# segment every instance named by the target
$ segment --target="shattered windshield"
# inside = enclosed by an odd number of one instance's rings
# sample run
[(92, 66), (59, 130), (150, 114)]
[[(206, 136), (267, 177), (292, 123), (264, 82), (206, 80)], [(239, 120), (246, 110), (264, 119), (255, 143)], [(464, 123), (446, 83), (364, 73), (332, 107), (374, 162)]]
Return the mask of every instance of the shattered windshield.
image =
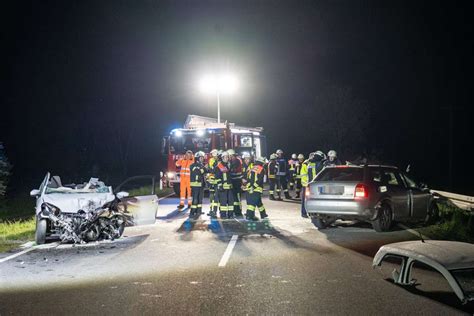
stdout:
[(72, 193), (76, 194), (81, 193), (112, 193), (111, 187), (105, 185), (104, 182), (98, 180), (98, 178), (92, 178), (87, 182), (81, 184), (75, 185), (77, 184), (65, 185), (59, 184), (59, 186), (57, 182), (50, 181), (46, 189), (46, 194), (55, 193), (59, 193), (68, 194)]

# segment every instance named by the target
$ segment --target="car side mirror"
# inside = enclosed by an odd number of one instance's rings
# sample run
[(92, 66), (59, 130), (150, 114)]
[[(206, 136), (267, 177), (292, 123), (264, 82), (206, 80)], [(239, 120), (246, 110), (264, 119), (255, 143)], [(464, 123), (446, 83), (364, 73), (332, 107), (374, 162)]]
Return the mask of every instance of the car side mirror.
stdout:
[(120, 192), (119, 192), (116, 194), (117, 198), (121, 199), (129, 196), (129, 193), (127, 192), (122, 191)]
[(30, 191), (30, 196), (35, 197), (36, 197), (40, 195), (40, 190), (38, 189), (34, 189)]

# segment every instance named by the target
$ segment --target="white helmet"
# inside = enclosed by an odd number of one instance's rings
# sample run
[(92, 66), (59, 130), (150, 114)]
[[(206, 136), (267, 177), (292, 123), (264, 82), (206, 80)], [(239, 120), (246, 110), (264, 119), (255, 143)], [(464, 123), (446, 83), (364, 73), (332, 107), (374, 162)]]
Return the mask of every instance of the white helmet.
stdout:
[(255, 161), (257, 162), (261, 162), (259, 163), (265, 164), (266, 162), (266, 158), (264, 157), (257, 157)]
[(297, 158), (300, 159), (304, 159), (305, 158), (303, 154), (299, 154)]
[(213, 157), (217, 157), (218, 155), (218, 150), (216, 149), (214, 149), (210, 151), (211, 156)]
[(277, 159), (277, 155), (274, 153), (273, 152), (270, 156), (271, 161), (273, 159)]
[(276, 154), (283, 154), (283, 150), (279, 149), (276, 151)]
[(337, 156), (337, 152), (334, 150), (330, 150), (327, 155), (329, 158), (336, 158)]
[(205, 157), (205, 153), (203, 151), (199, 151), (195, 153), (195, 158)]
[(222, 157), (220, 158), (226, 157), (224, 156), (229, 157), (229, 155), (228, 151), (223, 151), (220, 156)]
[(315, 152), (315, 155), (319, 156), (321, 159), (325, 159), (326, 155), (321, 151), (319, 150)]
[(229, 149), (228, 151), (227, 149), (227, 153), (230, 155), (235, 155), (235, 151), (233, 149)]
[(315, 152), (311, 152), (310, 154), (309, 152), (309, 157), (307, 158), (311, 159), (315, 157), (314, 156), (317, 154)]
[(244, 152), (242, 155), (243, 160), (244, 159), (247, 158), (251, 158), (251, 156), (248, 152)]
[(291, 157), (293, 158), (291, 159), (297, 159), (297, 154), (293, 153)]

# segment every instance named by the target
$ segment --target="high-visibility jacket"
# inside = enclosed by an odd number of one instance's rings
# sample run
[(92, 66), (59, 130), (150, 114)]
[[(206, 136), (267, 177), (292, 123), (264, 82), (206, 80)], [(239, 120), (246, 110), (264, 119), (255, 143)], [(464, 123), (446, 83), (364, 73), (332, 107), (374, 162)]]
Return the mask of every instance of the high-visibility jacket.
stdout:
[(263, 193), (264, 172), (264, 168), (261, 164), (256, 164), (249, 172), (247, 178), (248, 183), (247, 181), (246, 191), (250, 193), (255, 192)]
[(212, 185), (216, 184), (216, 180), (214, 172), (215, 167), (216, 167), (218, 162), (217, 158), (211, 157), (208, 162), (207, 168), (208, 174), (207, 179), (208, 183)]
[(190, 166), (191, 172), (191, 181), (190, 186), (193, 187), (203, 187), (204, 185), (204, 181), (205, 169), (204, 165), (201, 162), (197, 161)]
[(267, 174), (269, 179), (275, 179), (278, 167), (277, 169), (277, 164), (275, 160), (270, 160), (270, 162), (268, 164), (268, 171), (267, 169), (268, 174)]
[(297, 179), (300, 179), (301, 177), (301, 170), (304, 163), (305, 162), (301, 162), (298, 160), (295, 165), (295, 174)]
[(218, 162), (217, 166), (215, 167), (214, 172), (216, 179), (216, 183), (220, 188), (225, 189), (232, 189), (232, 183), (230, 175), (230, 170), (229, 165), (221, 161), (222, 162)]
[(180, 168), (180, 177), (185, 177), (190, 178), (191, 174), (191, 170), (190, 167), (194, 162), (194, 158), (192, 159), (188, 159), (182, 158), (176, 162), (176, 166)]
[(303, 163), (300, 174), (302, 184), (305, 188), (309, 183), (309, 182), (313, 181), (317, 174), (317, 163), (319, 162), (312, 160), (307, 160)]
[(296, 165), (298, 162), (298, 160), (296, 160), (290, 159), (288, 162), (289, 167), (289, 171), (291, 172), (295, 172), (296, 170)]
[(246, 179), (248, 174), (253, 167), (255, 165), (251, 162), (248, 163), (250, 164), (246, 164), (244, 161), (242, 168), (243, 174), (243, 178)]

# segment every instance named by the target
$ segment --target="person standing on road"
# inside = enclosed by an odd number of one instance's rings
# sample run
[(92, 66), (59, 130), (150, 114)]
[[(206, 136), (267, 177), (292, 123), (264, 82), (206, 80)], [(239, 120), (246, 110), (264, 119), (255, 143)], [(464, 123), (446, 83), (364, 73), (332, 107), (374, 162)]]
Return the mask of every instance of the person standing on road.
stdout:
[(331, 150), (328, 152), (327, 159), (324, 163), (324, 167), (329, 166), (333, 166), (340, 165), (342, 164), (340, 160), (338, 159), (337, 154), (335, 150)]
[(237, 156), (236, 152), (232, 149), (229, 149), (228, 151), (230, 158), (230, 174), (232, 182), (233, 203), (234, 209), (234, 214), (239, 217), (243, 216), (242, 214), (242, 210), (241, 195), (242, 191), (241, 187), (242, 185), (243, 171), (243, 163), (241, 158)]
[(277, 159), (277, 167), (278, 165), (277, 173), (277, 191), (278, 199), (281, 200), (281, 190), (283, 190), (284, 195), (286, 199), (291, 199), (291, 198), (288, 191), (288, 169), (287, 162), (283, 155), (284, 154), (282, 150), (278, 149), (276, 153), (277, 153), (278, 158)]
[(310, 158), (304, 162), (300, 173), (301, 177), (301, 181), (303, 188), (302, 202), (301, 209), (301, 216), (307, 218), (307, 212), (305, 207), (306, 193), (309, 183), (313, 181), (320, 170), (318, 170), (318, 166), (320, 166), (324, 158), (324, 153), (320, 151), (315, 152), (309, 155)]
[(221, 155), (221, 161), (219, 161), (215, 169), (215, 174), (218, 192), (219, 206), (220, 216), (222, 219), (231, 218), (233, 217), (234, 208), (234, 204), (232, 188), (232, 180), (230, 176), (229, 155), (228, 151), (224, 151)]
[(301, 209), (301, 216), (305, 218), (307, 218), (308, 217), (307, 212), (305, 206), (306, 192), (308, 184), (308, 165), (312, 157), (314, 157), (314, 153), (310, 153), (309, 155), (309, 159), (303, 162), (300, 171), (300, 176), (302, 187)]
[(195, 155), (195, 162), (190, 166), (191, 172), (191, 180), (190, 184), (191, 188), (192, 201), (191, 210), (189, 216), (191, 218), (199, 217), (202, 212), (202, 204), (204, 191), (205, 177), (206, 170), (204, 164), (205, 153), (199, 150)]
[(217, 215), (217, 211), (219, 206), (217, 193), (216, 190), (216, 179), (214, 173), (216, 167), (218, 162), (218, 149), (213, 149), (210, 153), (211, 157), (209, 159), (207, 167), (208, 174), (207, 179), (209, 190), (210, 210), (208, 214), (211, 218), (215, 218)]
[(194, 157), (192, 151), (188, 150), (183, 158), (178, 160), (175, 165), (180, 169), (180, 201), (178, 209), (183, 209), (185, 204), (186, 198), (188, 202), (188, 207), (191, 207), (191, 198), (190, 175), (190, 167), (194, 162)]
[(272, 200), (276, 200), (274, 195), (277, 179), (276, 180), (277, 167), (276, 158), (277, 160), (277, 155), (273, 152), (270, 156), (270, 161), (268, 162), (267, 169), (267, 176), (269, 184), (269, 199)]
[(265, 158), (259, 157), (255, 160), (255, 164), (250, 171), (247, 178), (247, 203), (246, 220), (258, 220), (255, 216), (255, 211), (260, 211), (260, 217), (262, 220), (268, 217), (266, 213), (265, 208), (262, 201), (263, 185), (265, 172), (264, 171)]
[(296, 163), (298, 162), (296, 154), (292, 154), (291, 158), (292, 159), (288, 160), (288, 167), (289, 177), (288, 175), (289, 182), (289, 191), (294, 190), (295, 186), (295, 182), (296, 178), (295, 176), (296, 172)]
[(302, 189), (301, 176), (301, 169), (304, 162), (304, 158), (305, 158), (303, 154), (299, 154), (297, 157), (298, 160), (296, 161), (295, 168), (295, 198), (300, 198), (300, 194)]

